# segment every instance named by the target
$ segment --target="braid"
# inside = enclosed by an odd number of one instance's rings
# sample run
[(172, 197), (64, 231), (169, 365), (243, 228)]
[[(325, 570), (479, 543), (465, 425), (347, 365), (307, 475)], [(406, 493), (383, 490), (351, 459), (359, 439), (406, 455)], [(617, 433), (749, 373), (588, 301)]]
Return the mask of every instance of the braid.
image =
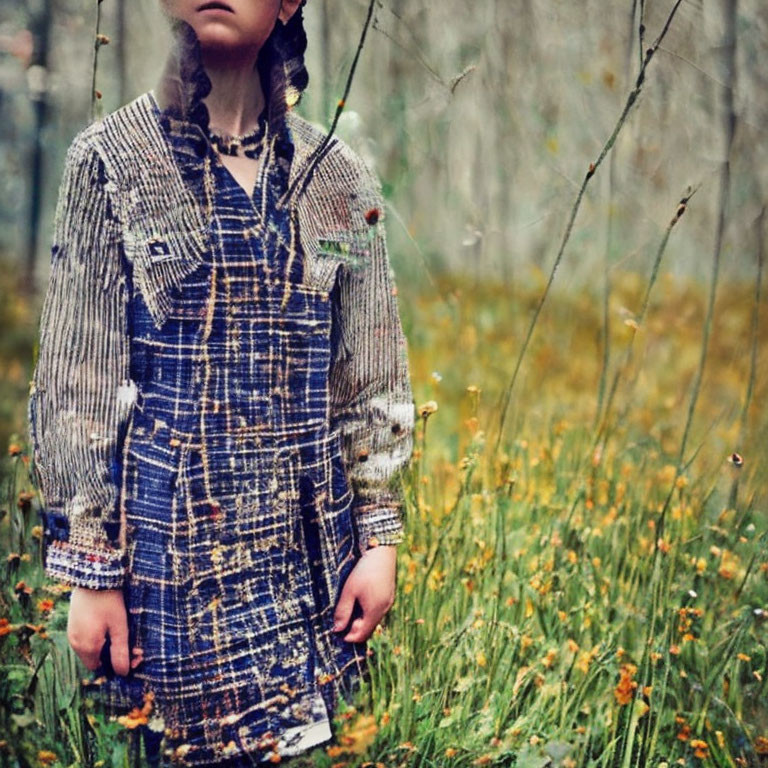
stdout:
[(272, 32), (260, 51), (257, 63), (264, 92), (268, 101), (275, 95), (278, 108), (272, 118), (276, 124), (283, 118), (287, 110), (299, 102), (309, 80), (309, 75), (303, 58), (307, 47), (307, 39), (303, 24), (302, 10), (307, 0), (303, 0), (300, 6), (285, 24), (278, 18)]

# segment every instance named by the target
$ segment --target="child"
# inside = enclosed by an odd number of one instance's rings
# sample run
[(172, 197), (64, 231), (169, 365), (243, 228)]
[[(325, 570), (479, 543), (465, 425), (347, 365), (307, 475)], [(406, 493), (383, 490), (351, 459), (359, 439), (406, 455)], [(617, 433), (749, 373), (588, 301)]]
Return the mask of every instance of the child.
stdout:
[(414, 413), (404, 338), (385, 241), (380, 184), (359, 156), (335, 136), (320, 155), (324, 133), (292, 110), (307, 83), (301, 0), (160, 0), (175, 41), (156, 87), (78, 133), (67, 154), (56, 213), (50, 277), (41, 317), (40, 346), (28, 404), (36, 483), (43, 499), (47, 575), (72, 586), (67, 639), (88, 669), (106, 672), (100, 693), (111, 711), (146, 705), (164, 759), (178, 765), (241, 765), (301, 753), (331, 738), (330, 722), (340, 699), (365, 672), (366, 640), (394, 601), (396, 547), (403, 539), (399, 475), (411, 457)]

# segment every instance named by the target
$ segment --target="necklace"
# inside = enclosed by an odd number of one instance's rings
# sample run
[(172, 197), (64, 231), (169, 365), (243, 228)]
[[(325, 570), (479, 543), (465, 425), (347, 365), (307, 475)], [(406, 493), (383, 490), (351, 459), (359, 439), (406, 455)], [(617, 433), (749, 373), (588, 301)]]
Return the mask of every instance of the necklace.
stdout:
[(266, 143), (267, 133), (265, 120), (260, 120), (256, 128), (243, 134), (233, 135), (225, 133), (220, 134), (208, 129), (211, 144), (219, 153), (233, 156), (242, 155), (256, 160), (261, 154)]

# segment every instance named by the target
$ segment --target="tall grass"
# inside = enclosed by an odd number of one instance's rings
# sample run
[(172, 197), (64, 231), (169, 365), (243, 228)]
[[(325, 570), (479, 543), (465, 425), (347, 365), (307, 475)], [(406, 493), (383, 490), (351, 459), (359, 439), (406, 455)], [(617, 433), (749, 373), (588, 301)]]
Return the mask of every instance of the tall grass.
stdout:
[[(763, 214), (756, 223), (757, 263), (754, 285), (721, 282), (719, 264), (729, 189), (728, 152), (720, 176), (719, 220), (707, 296), (695, 281), (680, 286), (663, 267), (673, 233), (696, 190), (684, 193), (657, 246), (649, 275), (622, 272), (607, 263), (603, 296), (568, 291), (554, 283), (587, 185), (613, 146), (640, 94), (647, 68), (681, 2), (677, 0), (652, 47), (644, 48), (644, 2), (635, 3), (640, 69), (613, 130), (581, 182), (549, 274), (519, 269), (514, 287), (476, 278), (470, 291), (463, 275), (432, 275), (428, 293), (402, 285), (400, 306), (409, 339), (412, 376), (420, 414), (413, 460), (405, 476), (407, 540), (399, 552), (397, 602), (369, 642), (371, 681), (337, 718), (338, 743), (292, 763), (327, 766), (545, 766), (619, 768), (672, 765), (757, 766), (768, 760), (768, 535), (764, 443), (766, 427), (765, 330), (761, 306)], [(41, 566), (41, 529), (28, 475), (29, 451), (20, 420), (3, 467), (0, 596), (0, 765), (141, 765), (139, 737), (152, 713), (137, 711), (108, 722), (88, 694), (97, 685), (66, 643), (67, 589), (46, 581)], [(23, 400), (27, 392), (18, 384), (5, 395)], [(618, 350), (619, 362), (611, 372), (609, 350)], [(97, 13), (95, 59), (102, 44)], [(92, 114), (97, 111), (94, 67)]]
[[(484, 765), (639, 766), (668, 764), (757, 766), (766, 746), (768, 552), (759, 436), (766, 383), (754, 376), (747, 428), (742, 430), (742, 401), (754, 362), (766, 352), (754, 287), (726, 286), (714, 310), (725, 331), (712, 333), (708, 355), (711, 375), (700, 391), (695, 458), (678, 473), (679, 439), (686, 417), (686, 385), (696, 373), (707, 297), (661, 272), (656, 297), (637, 338), (631, 325), (617, 324), (612, 342), (619, 347), (634, 338), (640, 361), (627, 374), (634, 383), (610, 424), (611, 441), (593, 451), (594, 382), (599, 378), (601, 356), (591, 348), (602, 310), (599, 298), (556, 291), (530, 354), (531, 375), (522, 379), (513, 413), (516, 438), (496, 453), (486, 451), (487, 427), (498, 417), (487, 394), (502, 390), (508, 360), (520, 343), (513, 329), (521, 326), (539, 292), (534, 280), (510, 302), (502, 286), (489, 285), (466, 294), (460, 280), (442, 283), (441, 291), (456, 297), (461, 315), (457, 325), (435, 297), (403, 296), (415, 389), (421, 410), (413, 462), (405, 479), (407, 540), (399, 552), (397, 601), (370, 641), (371, 682), (338, 718), (339, 746), (316, 750), (302, 762), (317, 765)], [(29, 491), (25, 446), (15, 441), (5, 467), (6, 514), (0, 532), (6, 568), (2, 571), (3, 621), (0, 638), (1, 721), (6, 764), (140, 765), (135, 738), (145, 721), (138, 712), (120, 722), (104, 720), (82, 683), (89, 675), (66, 643), (67, 589), (49, 583), (41, 573), (37, 500)], [(639, 305), (648, 285), (636, 275), (617, 275), (612, 312)], [(729, 346), (734, 331), (755, 354), (733, 358)], [(739, 461), (730, 447), (740, 439)], [(658, 518), (666, 510), (663, 534)]]
[[(438, 409), (423, 419), (432, 436), (419, 450), (409, 482), (409, 539), (401, 560), (400, 597), (383, 632), (376, 636), (375, 711), (386, 727), (371, 759), (394, 765), (408, 751), (407, 765), (503, 764), (585, 766), (637, 766), (669, 764), (759, 765), (768, 723), (765, 693), (768, 565), (762, 458), (754, 431), (742, 462), (727, 449), (738, 434), (739, 410), (733, 407), (731, 422), (704, 432), (695, 460), (678, 472), (679, 429), (686, 413), (677, 388), (695, 374), (695, 322), (680, 322), (681, 313), (704, 314), (703, 298), (687, 288), (676, 290), (662, 280), (663, 294), (644, 328), (645, 370), (637, 371), (631, 404), (613, 427), (614, 441), (594, 452), (583, 383), (597, 374), (598, 356), (586, 354), (581, 335), (597, 325), (597, 311), (575, 297), (560, 296), (536, 353), (536, 365), (518, 406), (517, 439), (499, 453), (483, 454), (485, 428), (497, 415), (489, 408), (472, 415), (477, 371), (492, 370), (491, 358), (507, 358), (516, 341), (481, 332), (484, 311), (496, 314), (497, 327), (514, 328), (523, 310), (502, 311), (491, 295), (461, 297), (467, 323), (456, 340), (442, 328), (423, 332), (435, 342), (417, 348), (422, 395), (438, 402)], [(718, 421), (724, 395), (736, 396), (745, 371), (728, 368), (728, 339), (720, 336), (708, 353), (718, 372), (701, 395), (701, 418)], [(730, 287), (719, 316), (748, 332), (752, 310), (747, 289)], [(728, 488), (736, 476), (744, 486), (744, 496), (733, 503)], [(430, 364), (442, 374), (425, 393)], [(584, 481), (580, 469), (583, 455), (591, 456)], [(578, 329), (567, 328), (578, 315)]]

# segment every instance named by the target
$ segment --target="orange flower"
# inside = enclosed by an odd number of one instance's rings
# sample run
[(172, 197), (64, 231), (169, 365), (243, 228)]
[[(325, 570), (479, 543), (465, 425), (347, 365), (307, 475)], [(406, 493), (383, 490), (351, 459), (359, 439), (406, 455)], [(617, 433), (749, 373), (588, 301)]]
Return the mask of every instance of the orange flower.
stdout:
[(38, 609), (41, 613), (45, 613), (49, 612), (53, 609), (55, 605), (54, 601), (49, 598), (45, 598), (38, 601), (37, 605)]
[(122, 715), (117, 718), (118, 722), (127, 728), (133, 729), (141, 725), (147, 724), (148, 720), (146, 715), (143, 710), (135, 707), (126, 715)]
[(18, 495), (18, 501), (17, 506), (22, 509), (29, 506), (31, 502), (34, 497), (34, 493), (27, 491), (21, 491)]
[(690, 741), (691, 748), (694, 748), (694, 756), (701, 759), (707, 758), (709, 755), (708, 750), (708, 746), (707, 742), (700, 739), (694, 739)]
[(358, 754), (364, 754), (370, 745), (374, 740), (378, 727), (373, 715), (359, 715), (354, 722), (348, 721), (339, 737), (340, 747), (343, 751)]
[(148, 720), (148, 716), (151, 712), (153, 707), (153, 702), (155, 695), (153, 691), (148, 691), (143, 694), (144, 703), (141, 708), (135, 707), (126, 715), (118, 717), (117, 720), (127, 728), (136, 728), (138, 725), (147, 724)]
[(621, 705), (625, 705), (629, 704), (633, 697), (634, 692), (638, 685), (637, 681), (632, 679), (637, 670), (636, 665), (629, 663), (621, 664), (620, 680), (614, 691), (617, 702)]

